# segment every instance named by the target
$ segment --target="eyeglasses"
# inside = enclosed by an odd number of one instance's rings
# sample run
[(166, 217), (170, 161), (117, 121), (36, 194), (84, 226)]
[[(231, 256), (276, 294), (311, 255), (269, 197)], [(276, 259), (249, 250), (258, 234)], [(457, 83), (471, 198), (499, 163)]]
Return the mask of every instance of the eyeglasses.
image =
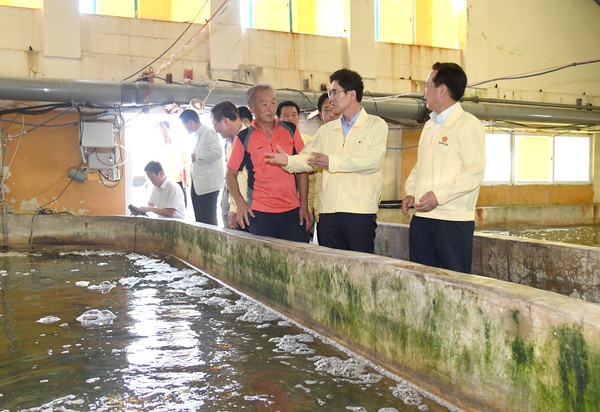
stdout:
[(345, 93), (347, 92), (346, 90), (342, 90), (330, 89), (328, 92), (328, 96), (330, 99), (335, 97), (338, 95), (336, 94)]
[(219, 123), (221, 123), (224, 117), (221, 117), (221, 119), (217, 121), (214, 121), (214, 117), (213, 120), (213, 127), (216, 129)]

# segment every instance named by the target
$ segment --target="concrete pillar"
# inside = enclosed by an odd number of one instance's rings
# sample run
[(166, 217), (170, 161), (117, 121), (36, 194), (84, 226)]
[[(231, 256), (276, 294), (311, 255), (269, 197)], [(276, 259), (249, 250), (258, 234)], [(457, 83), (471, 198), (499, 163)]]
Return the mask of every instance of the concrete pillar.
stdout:
[[(209, 26), (210, 40), (210, 59), (211, 69), (216, 70), (237, 70), (242, 61), (242, 29), (240, 23), (240, 0), (235, 1), (231, 1), (218, 12), (218, 18), (213, 19)], [(211, 14), (216, 12), (223, 3), (222, 0), (210, 0)]]
[(44, 56), (49, 57), (59, 57), (81, 59), (81, 20), (79, 10), (79, 4), (78, 0), (44, 0), (43, 11), (43, 27), (44, 49)]
[(375, 7), (374, 0), (350, 0), (349, 25), (349, 32), (347, 44), (348, 50), (348, 68), (357, 72), (364, 78), (374, 79), (376, 76), (376, 63), (377, 57), (375, 43), (375, 32), (374, 13)]
[(600, 133), (593, 133), (591, 139), (591, 149), (592, 157), (591, 162), (592, 184), (594, 188), (594, 192), (593, 203), (600, 203), (600, 190), (595, 190), (600, 187)]

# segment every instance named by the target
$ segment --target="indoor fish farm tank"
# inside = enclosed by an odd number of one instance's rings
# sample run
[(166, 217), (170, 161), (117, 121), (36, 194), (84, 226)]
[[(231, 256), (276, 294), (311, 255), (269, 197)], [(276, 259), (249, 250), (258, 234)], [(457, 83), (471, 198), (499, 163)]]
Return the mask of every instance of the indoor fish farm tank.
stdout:
[(73, 410), (78, 411), (147, 410), (169, 411), (240, 410), (433, 411), (456, 410), (409, 383), (233, 289), (180, 260), (167, 255), (129, 253), (104, 250), (73, 250), (58, 252), (0, 252), (0, 411), (19, 411)]

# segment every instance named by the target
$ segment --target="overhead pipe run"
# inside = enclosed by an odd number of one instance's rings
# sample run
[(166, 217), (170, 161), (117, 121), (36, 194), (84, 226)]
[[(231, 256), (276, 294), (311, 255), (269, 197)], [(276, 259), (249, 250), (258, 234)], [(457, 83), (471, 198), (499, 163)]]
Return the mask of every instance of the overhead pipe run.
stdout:
[[(207, 105), (213, 105), (224, 100), (229, 100), (238, 105), (246, 105), (246, 88), (217, 87), (190, 85), (156, 84), (145, 82), (109, 82), (77, 80), (15, 78), (0, 77), (0, 100), (38, 101), (66, 103), (81, 103), (85, 102), (102, 105), (137, 106), (175, 103), (186, 106), (193, 98), (199, 98)], [(558, 105), (550, 108), (548, 103), (542, 103), (538, 106), (531, 102), (527, 105), (477, 101), (475, 98), (461, 103), (464, 109), (482, 120), (516, 122), (532, 124), (579, 125), (600, 125), (600, 111), (582, 106)], [(368, 112), (387, 118), (410, 119), (422, 122), (427, 116), (427, 109), (422, 98), (401, 98), (384, 101), (371, 100), (365, 97), (362, 104)], [(304, 110), (315, 110), (320, 92), (304, 92), (287, 90), (277, 90), (278, 101), (289, 100), (294, 101)]]

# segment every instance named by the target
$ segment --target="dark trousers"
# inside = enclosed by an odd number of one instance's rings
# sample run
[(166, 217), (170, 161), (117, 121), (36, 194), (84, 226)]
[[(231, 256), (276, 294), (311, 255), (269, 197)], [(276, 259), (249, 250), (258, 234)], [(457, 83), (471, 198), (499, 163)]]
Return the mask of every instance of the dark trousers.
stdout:
[(261, 212), (253, 210), (255, 217), (249, 216), (250, 222), (249, 229), (250, 233), (263, 236), (268, 236), (288, 240), (307, 243), (308, 241), (305, 222), (300, 226), (299, 208), (297, 208), (286, 212), (274, 213)]
[(187, 209), (187, 195), (185, 187), (183, 186), (183, 182), (181, 181), (177, 182), (176, 182), (181, 188), (183, 192), (184, 200), (184, 204)]
[(473, 250), (474, 221), (451, 221), (425, 218), (413, 216), (410, 224), (409, 235), (409, 261), (470, 274), (472, 264)]
[(218, 225), (217, 214), (217, 203), (219, 192), (219, 190), (201, 195), (197, 195), (194, 189), (193, 183), (192, 182), (191, 193), (191, 198), (195, 216), (195, 220), (198, 222), (214, 225)]
[(375, 214), (341, 213), (332, 213), (320, 214), (317, 229), (318, 240), (320, 245), (332, 248), (370, 253), (374, 253), (374, 246), (375, 232), (377, 225)]

